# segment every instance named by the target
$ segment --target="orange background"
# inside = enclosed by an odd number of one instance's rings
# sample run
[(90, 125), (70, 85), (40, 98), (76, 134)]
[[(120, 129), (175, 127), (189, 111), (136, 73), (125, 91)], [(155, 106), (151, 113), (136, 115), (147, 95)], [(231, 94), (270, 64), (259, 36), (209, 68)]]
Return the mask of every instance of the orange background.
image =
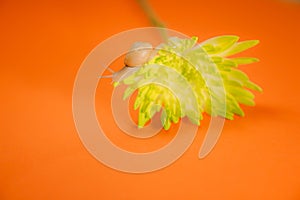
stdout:
[[(252, 80), (263, 87), (264, 93), (255, 93), (257, 105), (253, 107), (243, 107), (247, 116), (243, 118), (238, 117), (233, 121), (226, 121), (221, 137), (213, 151), (205, 159), (199, 160), (197, 156), (209, 121), (208, 117), (203, 121), (196, 139), (186, 153), (171, 166), (152, 173), (135, 175), (119, 172), (104, 166), (90, 155), (81, 142), (76, 131), (72, 116), (72, 89), (76, 74), (83, 60), (96, 45), (112, 35), (125, 30), (150, 25), (135, 1), (16, 1), (0, 0), (0, 21), (1, 75), (0, 79), (1, 103), (0, 178), (0, 200), (25, 199), (220, 199), (270, 199), (295, 200), (300, 199), (300, 165), (299, 96), (300, 20), (300, 4), (277, 0), (261, 0), (191, 1), (151, 0), (150, 3), (169, 28), (174, 29), (191, 36), (196, 34), (200, 41), (217, 35), (232, 34), (240, 36), (241, 40), (258, 39), (262, 42), (256, 47), (247, 51), (247, 55), (260, 58), (261, 62), (242, 67)], [(174, 131), (161, 134), (150, 140), (140, 142), (124, 136), (115, 137), (113, 132), (118, 130), (112, 121), (106, 126), (111, 127), (111, 139), (122, 147), (131, 150), (145, 151), (154, 149), (168, 142), (174, 135)]]

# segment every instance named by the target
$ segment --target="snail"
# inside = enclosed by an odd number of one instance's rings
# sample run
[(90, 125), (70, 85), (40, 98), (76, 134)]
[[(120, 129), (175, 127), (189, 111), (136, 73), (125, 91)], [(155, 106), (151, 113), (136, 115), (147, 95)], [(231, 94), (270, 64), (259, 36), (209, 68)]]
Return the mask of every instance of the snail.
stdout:
[(105, 76), (100, 77), (103, 78), (112, 78), (113, 82), (117, 82), (121, 81), (135, 72), (142, 66), (155, 56), (155, 52), (151, 44), (146, 42), (134, 42), (129, 51), (125, 56), (124, 60), (124, 64), (125, 66), (120, 70), (116, 72), (115, 72), (110, 68), (107, 69), (114, 74), (111, 75)]

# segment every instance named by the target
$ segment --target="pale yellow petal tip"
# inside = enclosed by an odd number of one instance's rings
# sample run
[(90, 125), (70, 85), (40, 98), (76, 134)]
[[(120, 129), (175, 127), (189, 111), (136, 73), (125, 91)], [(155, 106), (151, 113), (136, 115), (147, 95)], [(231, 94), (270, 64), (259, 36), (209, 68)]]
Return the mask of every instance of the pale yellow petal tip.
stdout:
[(119, 82), (113, 82), (113, 86), (116, 87), (121, 83)]

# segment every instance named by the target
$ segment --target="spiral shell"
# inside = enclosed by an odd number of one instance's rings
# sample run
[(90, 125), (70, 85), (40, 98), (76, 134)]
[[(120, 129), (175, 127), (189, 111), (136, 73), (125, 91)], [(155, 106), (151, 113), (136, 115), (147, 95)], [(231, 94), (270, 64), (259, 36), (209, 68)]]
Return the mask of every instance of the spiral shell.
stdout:
[(150, 43), (142, 42), (137, 42), (133, 44), (130, 50), (126, 55), (124, 61), (125, 66), (130, 67), (136, 67), (144, 65), (149, 59), (151, 55), (153, 48), (151, 44)]
[(120, 70), (112, 75), (113, 82), (117, 83), (121, 81), (135, 72), (142, 66), (151, 59), (154, 55), (153, 47), (150, 43), (142, 42), (135, 42), (131, 47), (129, 51), (126, 55), (124, 61), (125, 67), (124, 67)]

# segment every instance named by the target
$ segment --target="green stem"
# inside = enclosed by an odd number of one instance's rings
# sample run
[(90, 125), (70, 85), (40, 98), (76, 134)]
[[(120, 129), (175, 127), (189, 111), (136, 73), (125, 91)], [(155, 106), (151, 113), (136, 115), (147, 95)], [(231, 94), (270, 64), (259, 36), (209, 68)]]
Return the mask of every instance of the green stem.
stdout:
[(147, 0), (136, 0), (142, 9), (153, 26), (160, 28), (160, 31), (161, 35), (166, 42), (167, 39), (167, 34), (164, 23), (160, 20), (159, 19), (149, 4)]

